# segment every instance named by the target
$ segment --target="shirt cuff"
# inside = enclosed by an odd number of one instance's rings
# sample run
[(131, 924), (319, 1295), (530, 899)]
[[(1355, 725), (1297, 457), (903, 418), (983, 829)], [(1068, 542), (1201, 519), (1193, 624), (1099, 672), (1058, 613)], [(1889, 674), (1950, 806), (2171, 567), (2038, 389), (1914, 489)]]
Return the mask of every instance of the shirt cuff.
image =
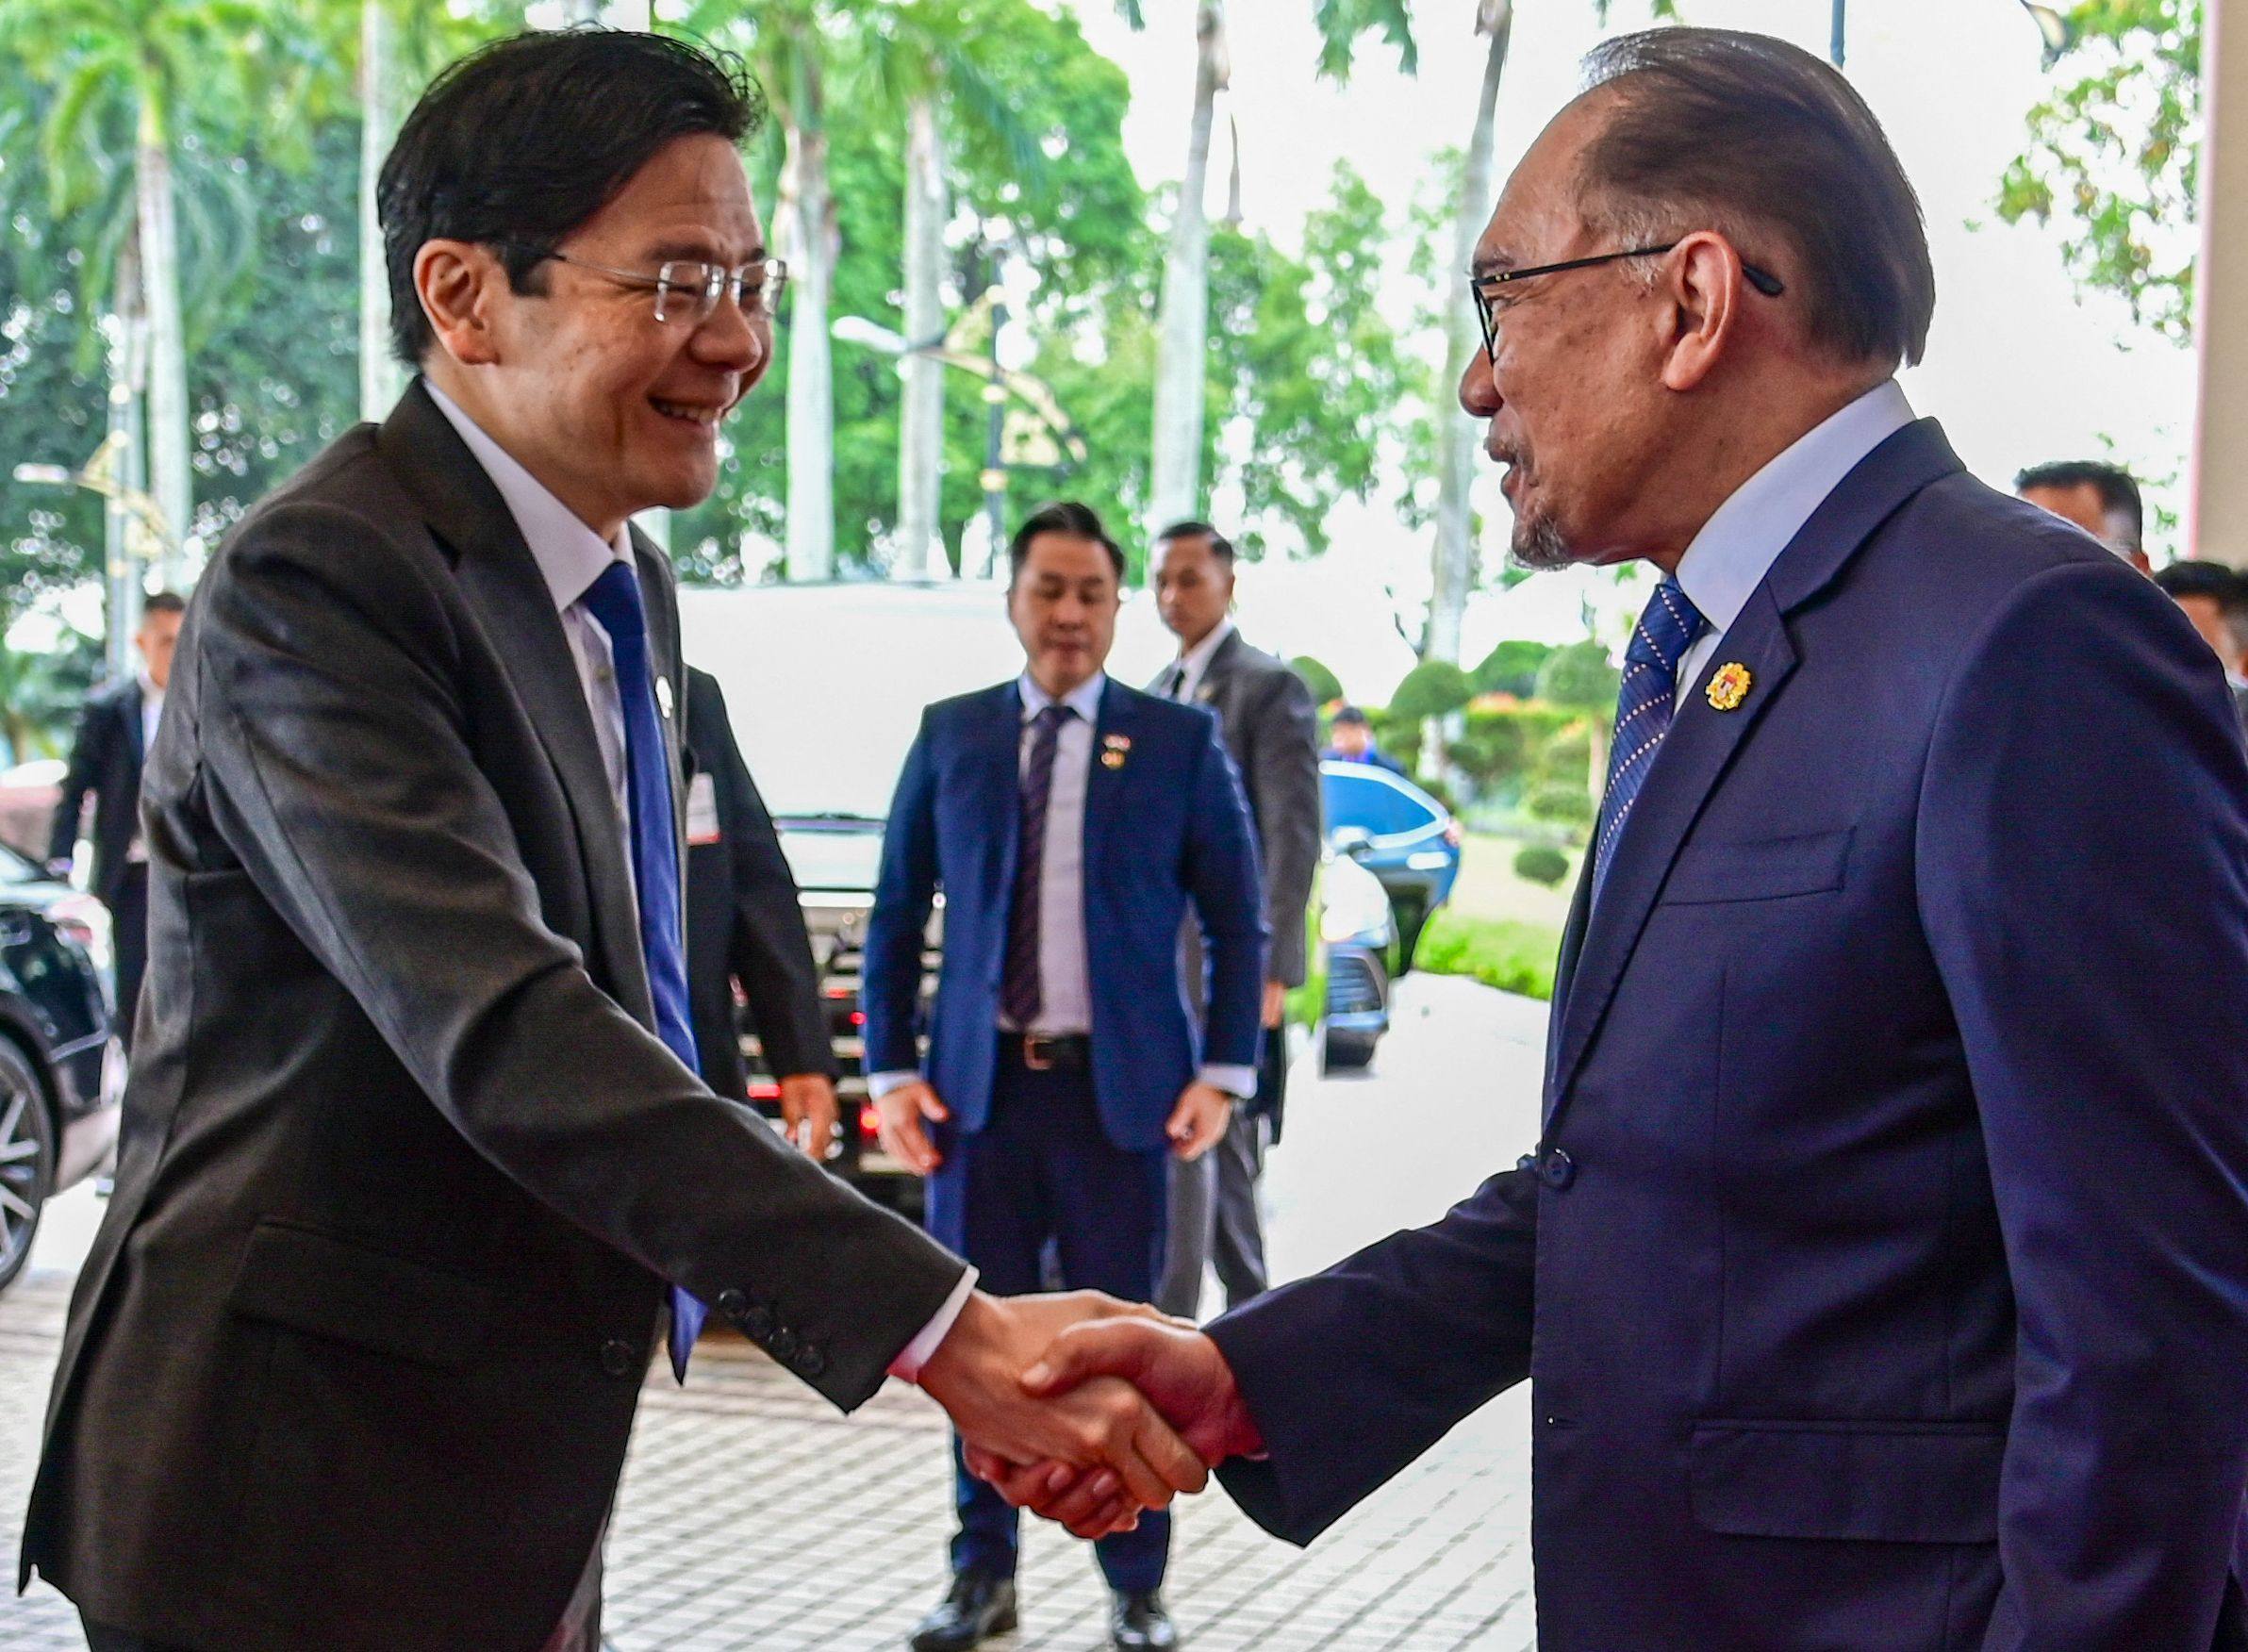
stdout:
[(918, 1081), (922, 1075), (917, 1070), (908, 1069), (878, 1072), (868, 1075), (867, 1082), (870, 1099), (878, 1100), (907, 1083)]
[(976, 1287), (979, 1274), (975, 1267), (968, 1266), (945, 1302), (921, 1330), (897, 1357), (888, 1368), (888, 1374), (907, 1382), (917, 1382), (923, 1368), (953, 1327)]
[(1204, 1066), (1199, 1076), (1201, 1082), (1226, 1092), (1237, 1099), (1246, 1100), (1254, 1098), (1258, 1088), (1258, 1074), (1255, 1066), (1213, 1064)]

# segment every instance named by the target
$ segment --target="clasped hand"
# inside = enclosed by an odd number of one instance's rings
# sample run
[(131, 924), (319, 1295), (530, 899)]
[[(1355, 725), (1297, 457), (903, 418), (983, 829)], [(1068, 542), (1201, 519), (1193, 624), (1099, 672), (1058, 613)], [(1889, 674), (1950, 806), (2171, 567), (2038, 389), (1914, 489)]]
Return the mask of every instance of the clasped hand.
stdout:
[(922, 1375), (922, 1385), (950, 1411), (965, 1443), (968, 1467), (1013, 1503), (1054, 1520), (1081, 1537), (1096, 1537), (1134, 1526), (1142, 1511), (1166, 1507), (1175, 1492), (1199, 1492), (1207, 1482), (1208, 1470), (1231, 1456), (1255, 1454), (1264, 1448), (1227, 1363), (1215, 1344), (1190, 1324), (1092, 1292), (997, 1300), (978, 1295)]

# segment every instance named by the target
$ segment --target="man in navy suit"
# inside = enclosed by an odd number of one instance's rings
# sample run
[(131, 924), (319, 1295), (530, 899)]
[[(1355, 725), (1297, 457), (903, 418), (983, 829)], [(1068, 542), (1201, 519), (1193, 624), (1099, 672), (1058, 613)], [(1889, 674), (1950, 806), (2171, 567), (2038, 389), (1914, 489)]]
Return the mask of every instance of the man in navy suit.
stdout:
[[(1197, 1159), (1225, 1134), (1233, 1103), (1255, 1092), (1265, 931), (1248, 807), (1210, 711), (1140, 693), (1104, 675), (1120, 600), (1124, 557), (1090, 509), (1064, 503), (1033, 515), (1011, 542), (1008, 609), (1029, 660), (1019, 680), (930, 706), (897, 786), (863, 959), (868, 1066), (885, 1148), (928, 1181), (929, 1231), (979, 1269), (982, 1288), (998, 1296), (1036, 1292), (1050, 1242), (1067, 1284), (1142, 1303), (1153, 1294), (1166, 1226), (1166, 1155)], [(917, 1652), (955, 1652), (1015, 1626), (1016, 1513), (991, 1486), (959, 1468), (953, 1588), (912, 1639)], [(1167, 1557), (1168, 1516), (1152, 1514), (1099, 1544), (1118, 1648), (1169, 1647), (1177, 1638), (1159, 1594)], [(927, 923), (939, 888), (944, 894), (942, 958), (924, 1077), (914, 1027)], [(1204, 934), (1210, 1013), (1201, 1032), (1182, 988), (1177, 947), (1190, 902)]]
[[(1531, 1379), (1539, 1645), (1546, 1652), (2194, 1652), (2244, 1644), (2231, 1567), (2248, 1462), (2248, 1037), (2207, 1037), (2248, 1003), (2248, 776), (2217, 662), (2157, 588), (2086, 536), (1975, 481), (1891, 377), (1923, 350), (1935, 292), (1916, 200), (1872, 114), (1838, 74), (1792, 45), (1684, 27), (1609, 41), (1592, 56), (1592, 90), (1558, 116), (1514, 173), (1475, 256), (1484, 341), (1460, 389), (1507, 475), (1518, 558), (1535, 567), (1646, 561), (1658, 582), (1628, 651), (1609, 788), (1561, 955), (1539, 1145), (1451, 1212), (1197, 1330), (1131, 1322), (1062, 1336), (1041, 1390), (1099, 1369), (1137, 1379), (1269, 1530), (1306, 1543), (1503, 1387)], [(1098, 1525), (1099, 1495), (1016, 1477), (1010, 1491), (1083, 1525)]]

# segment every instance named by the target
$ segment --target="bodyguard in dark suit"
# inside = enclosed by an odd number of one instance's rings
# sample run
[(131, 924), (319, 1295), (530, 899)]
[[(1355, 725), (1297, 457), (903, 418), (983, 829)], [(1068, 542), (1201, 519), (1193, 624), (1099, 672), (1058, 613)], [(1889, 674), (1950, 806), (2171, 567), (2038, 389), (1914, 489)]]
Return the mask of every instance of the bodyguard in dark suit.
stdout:
[(140, 830), (140, 803), (145, 755), (161, 718), (185, 603), (175, 593), (160, 592), (146, 597), (134, 642), (144, 665), (140, 674), (91, 695), (80, 719), (52, 826), (47, 862), (58, 876), (68, 877), (88, 795), (94, 799), (90, 890), (108, 908), (112, 917), (117, 1019), (120, 1035), (128, 1050), (147, 951), (147, 855)]
[[(1253, 1092), (1264, 937), (1250, 818), (1211, 714), (1138, 693), (1104, 676), (1124, 566), (1121, 553), (1084, 506), (1062, 504), (1033, 515), (1010, 544), (1009, 610), (1029, 659), (1019, 680), (930, 706), (897, 785), (864, 955), (868, 1069), (885, 1147), (928, 1180), (929, 1231), (977, 1267), (986, 1291), (1034, 1293), (1050, 1242), (1066, 1284), (1144, 1303), (1162, 1262), (1167, 1159), (1201, 1156), (1223, 1135), (1233, 1103)], [(960, 1469), (952, 1591), (913, 1637), (915, 1652), (958, 1652), (1015, 1624), (1016, 1516), (991, 1486)], [(1112, 1635), (1120, 1649), (1169, 1647), (1177, 1638), (1159, 1593), (1167, 1556), (1168, 1517), (1154, 1515), (1099, 1544), (1099, 1562), (1113, 1591)], [(1182, 991), (1176, 947), (1191, 905), (1209, 950), (1210, 1012), (1199, 1027)], [(941, 966), (924, 1067), (915, 1039), (925, 932), (939, 889), (944, 897)]]
[[(1227, 1134), (1208, 1156), (1171, 1165), (1170, 1238), (1154, 1302), (1167, 1313), (1198, 1317), (1205, 1264), (1214, 1264), (1231, 1308), (1264, 1291), (1267, 1279), (1257, 1194), (1266, 1143), (1281, 1133), (1286, 1084), (1285, 994), (1307, 978), (1306, 912), (1322, 844), (1317, 712), (1307, 687), (1284, 662), (1248, 645), (1231, 622), (1234, 550), (1211, 523), (1188, 520), (1160, 533), (1151, 551), (1149, 577), (1163, 620), (1180, 640), (1180, 657), (1149, 686), (1159, 696), (1211, 707), (1243, 782), (1258, 834), (1269, 946), (1261, 1017), (1265, 1032), (1256, 1096), (1231, 1120)], [(1201, 955), (1190, 932), (1185, 963), (1190, 993), (1200, 988)]]
[(1012, 1379), (1074, 1305), (993, 1303), (940, 1247), (851, 1193), (694, 1076), (680, 924), (677, 623), (670, 570), (625, 524), (634, 509), (693, 504), (714, 485), (717, 423), (765, 370), (776, 287), (737, 150), (754, 104), (738, 74), (695, 47), (653, 36), (581, 30), (497, 42), (446, 74), (405, 124), (380, 190), (399, 354), (424, 368), (386, 423), (348, 433), (230, 534), (194, 595), (146, 785), (153, 960), (111, 1202), (72, 1300), (22, 1556), (78, 1604), (100, 1652), (590, 1652), (598, 1644), (598, 1545), (667, 1300), (679, 1369), (707, 1304), (838, 1407), (857, 1406), (895, 1369), (917, 1377), (968, 1433), (1020, 1460), (1047, 1434), (1142, 1479), (1167, 1437), (1120, 1393), (1097, 1415), (1033, 1409)]
[(1539, 1645), (1547, 1652), (2195, 1652), (2244, 1644), (2232, 1563), (2248, 1466), (2248, 1039), (2230, 1033), (2248, 997), (2248, 773), (2217, 663), (2159, 590), (2090, 539), (1975, 481), (1889, 376), (1923, 350), (1935, 286), (1912, 193), (1870, 111), (1826, 64), (1763, 37), (1679, 28), (1607, 42), (1591, 58), (1593, 90), (1555, 120), (1517, 170), (1476, 254), (1487, 337), (1460, 390), (1510, 474), (1517, 555), (1538, 566), (1646, 559), (1661, 577), (1627, 653), (1614, 764), (1559, 966), (1540, 1144), (1434, 1226), (1394, 1237), (1198, 1331), (1064, 1337), (1066, 1372), (1130, 1370), (1224, 1470), (1229, 1490), (1268, 1529), (1307, 1542), (1505, 1385), (1530, 1379)]
[(748, 1093), (735, 996), (736, 982), (745, 995), (768, 1068), (776, 1079), (786, 1132), (817, 1162), (823, 1160), (836, 1124), (836, 1066), (798, 889), (776, 830), (738, 750), (719, 684), (709, 673), (687, 669), (688, 748), (694, 769), (686, 800), (686, 926), (690, 1008), (701, 1074), (716, 1093), (736, 1100)]

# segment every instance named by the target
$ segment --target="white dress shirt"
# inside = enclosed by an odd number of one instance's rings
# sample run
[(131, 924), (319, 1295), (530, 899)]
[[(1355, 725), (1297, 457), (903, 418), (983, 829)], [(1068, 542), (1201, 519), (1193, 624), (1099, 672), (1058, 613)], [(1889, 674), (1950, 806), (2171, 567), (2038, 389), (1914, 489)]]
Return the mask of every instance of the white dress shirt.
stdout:
[[(629, 773), (624, 716), (609, 635), (586, 608), (582, 599), (614, 561), (633, 566), (628, 529), (620, 527), (614, 540), (604, 541), (433, 384), (427, 384), (430, 395), (499, 489), (552, 595), (575, 660), (616, 804), (626, 866), (632, 865)], [(959, 1315), (977, 1281), (977, 1270), (968, 1268), (945, 1304), (891, 1364), (891, 1373), (914, 1381)]]
[(1211, 661), (1217, 650), (1235, 629), (1231, 617), (1227, 616), (1203, 638), (1182, 654), (1173, 669), (1167, 690), (1169, 697), (1177, 701), (1193, 702), (1198, 699)]
[(1765, 465), (1714, 512), (1683, 553), (1675, 574), (1685, 594), (1708, 622), (1708, 627), (1681, 658), (1676, 691), (1679, 706), (1721, 646), (1724, 637), (1772, 565), (1842, 481), (1883, 442), (1916, 417), (1902, 389), (1893, 378), (1829, 417)]

